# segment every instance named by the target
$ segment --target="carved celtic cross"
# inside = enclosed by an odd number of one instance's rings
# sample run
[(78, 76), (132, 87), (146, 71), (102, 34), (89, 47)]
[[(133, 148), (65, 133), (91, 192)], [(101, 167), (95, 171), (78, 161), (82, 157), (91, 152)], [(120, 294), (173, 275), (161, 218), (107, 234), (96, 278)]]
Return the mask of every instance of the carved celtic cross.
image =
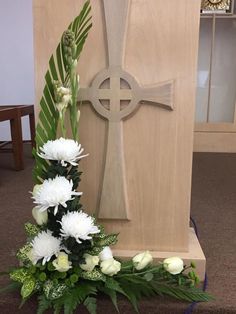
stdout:
[[(79, 95), (79, 101), (90, 101), (97, 113), (108, 120), (108, 134), (105, 165), (98, 214), (98, 218), (105, 219), (130, 219), (129, 212), (129, 204), (127, 192), (123, 145), (123, 119), (134, 113), (142, 102), (149, 102), (168, 110), (173, 110), (173, 81), (164, 82), (148, 88), (141, 87), (135, 78), (130, 74), (122, 69), (125, 36), (130, 0), (124, 0), (120, 1), (114, 0), (103, 0), (104, 7), (107, 37), (108, 59), (108, 67), (97, 74), (89, 88), (80, 88)], [(104, 100), (110, 102), (108, 110), (102, 103)], [(127, 106), (121, 108), (122, 101), (129, 102)], [(105, 83), (109, 83), (109, 88), (101, 88)]]

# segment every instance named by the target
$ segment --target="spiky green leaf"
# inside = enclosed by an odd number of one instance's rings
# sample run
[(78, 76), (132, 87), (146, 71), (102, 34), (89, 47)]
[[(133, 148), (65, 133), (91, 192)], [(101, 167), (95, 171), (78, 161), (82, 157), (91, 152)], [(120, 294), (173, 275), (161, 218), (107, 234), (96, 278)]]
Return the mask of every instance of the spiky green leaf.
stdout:
[[(56, 139), (58, 121), (59, 117), (55, 104), (53, 89), (53, 80), (60, 80), (63, 85), (67, 85), (70, 78), (69, 68), (66, 69), (62, 46), (62, 42), (60, 41), (54, 54), (50, 57), (48, 70), (45, 76), (45, 81), (46, 83), (43, 91), (43, 95), (40, 101), (40, 107), (39, 118), (36, 130), (36, 150), (49, 140), (53, 140)], [(91, 7), (89, 1), (86, 1), (80, 13), (69, 26), (68, 29), (72, 29), (75, 35), (76, 51), (76, 58), (79, 58), (89, 31), (92, 25), (91, 20)], [(44, 176), (47, 172), (48, 167), (48, 163), (45, 163), (42, 159), (38, 157), (36, 151), (32, 152), (35, 157), (36, 164), (33, 173), (33, 178), (36, 183), (41, 183), (44, 178)], [(74, 131), (77, 130), (75, 124), (73, 127)]]

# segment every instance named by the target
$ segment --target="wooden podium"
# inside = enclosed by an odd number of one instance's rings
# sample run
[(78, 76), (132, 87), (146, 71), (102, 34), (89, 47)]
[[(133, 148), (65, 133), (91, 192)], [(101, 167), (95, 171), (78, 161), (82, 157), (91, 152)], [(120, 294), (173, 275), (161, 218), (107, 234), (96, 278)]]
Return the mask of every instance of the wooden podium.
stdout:
[[(181, 256), (186, 262), (192, 260), (196, 261), (198, 274), (203, 280), (205, 268), (205, 258), (195, 234), (189, 226), (194, 113), (200, 8), (200, 0), (99, 0), (92, 0), (93, 25), (78, 65), (78, 72), (81, 78), (80, 83), (79, 101), (81, 113), (80, 128), (80, 142), (91, 155), (80, 163), (83, 173), (80, 189), (84, 193), (82, 201), (89, 213), (95, 213), (108, 232), (120, 233), (118, 242), (114, 254), (125, 258), (130, 257), (143, 250), (151, 250), (156, 260), (172, 256)], [(84, 1), (74, 0), (35, 0), (34, 5), (34, 31), (36, 87), (36, 104), (40, 98), (44, 82), (43, 78), (49, 57), (55, 49), (62, 33), (79, 12)]]

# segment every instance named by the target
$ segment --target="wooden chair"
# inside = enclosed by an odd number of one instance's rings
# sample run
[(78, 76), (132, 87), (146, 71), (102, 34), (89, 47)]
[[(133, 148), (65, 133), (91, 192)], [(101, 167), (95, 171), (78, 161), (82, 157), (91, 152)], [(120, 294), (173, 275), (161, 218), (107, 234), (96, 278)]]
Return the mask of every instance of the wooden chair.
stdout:
[(6, 152), (13, 151), (15, 170), (20, 170), (24, 169), (23, 152), (23, 145), (22, 132), (21, 117), (27, 115), (29, 116), (29, 120), (31, 137), (31, 141), (32, 147), (35, 147), (35, 122), (34, 109), (34, 105), (19, 105), (15, 106), (11, 105), (4, 105), (0, 107), (0, 121), (10, 121), (11, 132), (12, 144), (12, 148), (5, 148), (5, 145), (10, 142), (1, 142), (0, 147), (0, 152)]

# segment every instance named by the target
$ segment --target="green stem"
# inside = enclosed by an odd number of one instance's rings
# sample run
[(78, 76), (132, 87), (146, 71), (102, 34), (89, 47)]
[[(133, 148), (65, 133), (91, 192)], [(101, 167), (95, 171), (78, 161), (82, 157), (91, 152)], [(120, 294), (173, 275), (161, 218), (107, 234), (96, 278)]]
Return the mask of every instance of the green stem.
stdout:
[(121, 274), (119, 275), (118, 273), (117, 277), (126, 277), (131, 275), (135, 275), (140, 276), (144, 275), (148, 273), (155, 273), (159, 271), (161, 267), (162, 266), (156, 266), (158, 267), (153, 267), (146, 270), (142, 272), (135, 272), (135, 271), (131, 273)]
[(71, 128), (74, 141), (75, 140), (77, 140), (78, 136), (77, 116), (77, 105), (78, 87), (78, 81), (77, 76), (76, 69), (73, 65), (70, 70), (70, 81), (72, 96), (72, 101), (70, 109), (70, 116)]
[(66, 131), (64, 123), (64, 114), (61, 114), (59, 119), (60, 123), (61, 130), (63, 138), (66, 138)]

